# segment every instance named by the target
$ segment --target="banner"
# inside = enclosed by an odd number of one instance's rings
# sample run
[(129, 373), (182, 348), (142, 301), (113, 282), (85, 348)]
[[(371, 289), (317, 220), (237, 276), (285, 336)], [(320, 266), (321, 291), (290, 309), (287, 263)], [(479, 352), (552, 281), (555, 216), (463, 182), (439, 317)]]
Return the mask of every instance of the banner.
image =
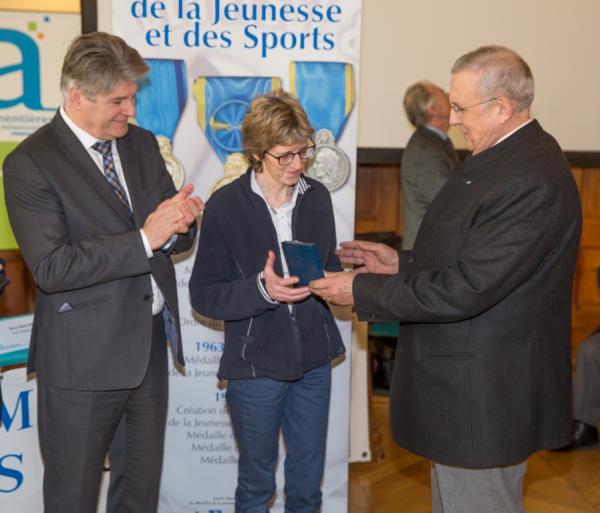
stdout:
[[(322, 181), (331, 191), (336, 219), (338, 241), (353, 239), (354, 221), (357, 115), (356, 103), (359, 69), (360, 25), (361, 0), (274, 2), (206, 0), (122, 0), (112, 2), (112, 31), (127, 40), (152, 65), (150, 80), (141, 87), (143, 105), (151, 105), (150, 113), (144, 106), (136, 122), (169, 139), (169, 155), (182, 166), (175, 174), (194, 184), (199, 195), (206, 199), (212, 188), (235, 179), (245, 171), (239, 127), (251, 99), (278, 86), (298, 96), (316, 129), (317, 159), (308, 174)], [(164, 465), (159, 509), (160, 513), (233, 513), (237, 468), (237, 452), (225, 401), (225, 391), (215, 375), (223, 348), (222, 323), (197, 317), (191, 310), (187, 286), (195, 255), (177, 256), (177, 273), (186, 365), (185, 375), (170, 367), (170, 394)], [(323, 482), (323, 513), (342, 513), (347, 511), (349, 389), (351, 322), (339, 321), (348, 356), (334, 367), (325, 476)], [(272, 512), (283, 512), (283, 465), (279, 464), (277, 480), (278, 490)], [(101, 2), (99, 19), (105, 19), (110, 3)]]
[(0, 443), (0, 503), (3, 511), (35, 512), (42, 511), (42, 482), (43, 466), (38, 446), (37, 423), (37, 405), (36, 384), (34, 380), (27, 381), (25, 368), (21, 368), (4, 374), (2, 382), (3, 405), (1, 410)]
[[(63, 57), (68, 43), (80, 33), (80, 14), (5, 11), (0, 9), (0, 169), (5, 157), (24, 138), (51, 120), (57, 107), (62, 103), (59, 81)], [(39, 448), (37, 430), (36, 382), (27, 378), (23, 367), (5, 373), (2, 380), (3, 404), (1, 409), (0, 444), (0, 502), (2, 511), (42, 512), (42, 478), (43, 468)], [(26, 361), (32, 322), (32, 314), (0, 319), (0, 367), (21, 364)], [(16, 249), (17, 245), (7, 218), (2, 181), (0, 172), (0, 249)], [(10, 295), (10, 284), (4, 293)]]
[[(76, 14), (25, 12), (0, 10), (1, 21), (0, 26), (0, 168), (5, 157), (18, 143), (38, 128), (50, 121), (56, 109), (62, 102), (59, 84), (63, 56), (70, 40), (80, 33), (80, 15)], [(5, 207), (3, 185), (0, 179), (0, 249), (16, 249), (17, 245), (9, 225)]]

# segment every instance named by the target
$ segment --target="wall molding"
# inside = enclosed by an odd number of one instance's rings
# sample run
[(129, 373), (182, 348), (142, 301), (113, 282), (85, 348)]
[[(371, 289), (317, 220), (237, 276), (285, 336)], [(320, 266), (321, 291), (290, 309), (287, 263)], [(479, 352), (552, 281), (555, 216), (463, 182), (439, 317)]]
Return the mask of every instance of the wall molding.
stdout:
[[(357, 161), (359, 165), (400, 165), (403, 148), (385, 148), (359, 147), (357, 150)], [(592, 168), (600, 168), (600, 152), (592, 151), (565, 151), (565, 154), (571, 166), (575, 167)], [(461, 160), (468, 153), (464, 150), (457, 150)]]

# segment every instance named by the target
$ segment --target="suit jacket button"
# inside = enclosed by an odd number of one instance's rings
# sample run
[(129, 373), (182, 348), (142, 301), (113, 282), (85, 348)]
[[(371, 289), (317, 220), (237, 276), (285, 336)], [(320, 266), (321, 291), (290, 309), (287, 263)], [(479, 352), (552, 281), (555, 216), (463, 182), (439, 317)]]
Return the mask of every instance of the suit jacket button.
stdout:
[(151, 294), (147, 294), (143, 296), (143, 300), (146, 302), (151, 302), (152, 300), (152, 296)]

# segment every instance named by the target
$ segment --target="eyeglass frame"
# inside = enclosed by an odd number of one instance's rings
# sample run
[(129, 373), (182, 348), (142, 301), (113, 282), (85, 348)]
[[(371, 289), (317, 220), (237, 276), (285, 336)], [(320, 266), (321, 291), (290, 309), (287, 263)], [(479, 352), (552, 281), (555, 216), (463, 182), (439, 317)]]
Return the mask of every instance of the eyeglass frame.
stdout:
[(490, 98), (481, 102), (470, 105), (465, 107), (461, 107), (455, 103), (451, 102), (450, 103), (450, 107), (452, 111), (456, 114), (461, 114), (470, 108), (485, 104), (496, 100), (500, 98), (502, 96), (495, 96), (497, 97)]
[[(284, 167), (291, 164), (293, 162), (296, 155), (303, 161), (311, 159), (315, 154), (316, 148), (316, 144), (310, 138), (310, 142), (313, 144), (308, 145), (299, 151), (297, 152), (286, 152), (279, 156), (274, 155), (268, 151), (263, 152), (269, 155), (277, 160), (279, 166)], [(302, 157), (301, 153), (308, 152), (306, 151), (312, 150), (312, 154)], [(282, 158), (290, 158), (289, 162), (283, 163), (281, 161)]]

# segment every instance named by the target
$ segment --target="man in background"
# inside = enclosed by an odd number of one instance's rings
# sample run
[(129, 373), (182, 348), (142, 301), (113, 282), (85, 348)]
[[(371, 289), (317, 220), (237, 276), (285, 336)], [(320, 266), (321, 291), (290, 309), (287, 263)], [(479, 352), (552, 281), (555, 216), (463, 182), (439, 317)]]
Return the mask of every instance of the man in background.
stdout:
[(557, 449), (557, 451), (568, 451), (598, 447), (599, 439), (597, 426), (600, 422), (600, 326), (577, 347), (574, 382), (573, 387), (573, 410), (572, 433), (570, 442), (566, 445)]
[(127, 122), (134, 117), (137, 82), (149, 69), (140, 55), (120, 38), (104, 33), (91, 33), (76, 38), (66, 53), (60, 79), (65, 102), (51, 121), (22, 142), (4, 161), (5, 198), (12, 227), (25, 261), (36, 283), (36, 301), (28, 370), (37, 374), (39, 438), (45, 465), (43, 492), (46, 513), (95, 513), (104, 457), (118, 424), (124, 418), (124, 440), (120, 468), (124, 476), (119, 493), (119, 511), (153, 513), (157, 509), (167, 405), (167, 339), (175, 354), (175, 361), (183, 364), (175, 275), (169, 252), (188, 250), (192, 245), (195, 221), (204, 206), (200, 199), (191, 195), (194, 186), (188, 185), (177, 193), (152, 134)]
[(342, 244), (343, 262), (363, 265), (366, 272), (337, 273), (311, 283), (311, 290), (330, 302), (355, 305), (360, 320), (396, 319), (404, 322), (397, 349), (390, 401), (392, 433), (397, 444), (432, 461), (432, 513), (523, 513), (523, 480), (528, 456), (537, 451), (563, 446), (570, 439), (571, 401), (570, 345), (572, 284), (581, 230), (581, 211), (578, 192), (568, 163), (556, 141), (529, 114), (534, 95), (534, 80), (528, 64), (517, 54), (506, 47), (486, 46), (461, 56), (453, 66), (450, 92), (451, 122), (462, 130), (470, 155), (461, 170), (454, 171), (433, 201), (419, 229), (408, 268), (399, 270), (397, 252), (382, 244), (355, 241)]
[(439, 87), (429, 82), (421, 81), (409, 87), (404, 95), (404, 106), (408, 119), (416, 129), (409, 140), (402, 156), (401, 169), (404, 221), (402, 239), (402, 250), (411, 250), (422, 219), (430, 204), (453, 170), (461, 164), (447, 133), (449, 129), (450, 106), (447, 93)]

